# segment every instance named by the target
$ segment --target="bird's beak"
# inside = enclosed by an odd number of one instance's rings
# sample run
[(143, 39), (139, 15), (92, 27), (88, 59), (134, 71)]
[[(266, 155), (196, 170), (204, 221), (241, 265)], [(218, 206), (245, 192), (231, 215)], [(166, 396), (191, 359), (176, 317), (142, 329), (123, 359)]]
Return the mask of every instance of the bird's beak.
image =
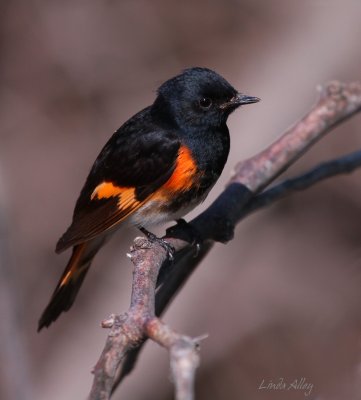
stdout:
[(220, 107), (221, 109), (225, 109), (229, 108), (233, 109), (237, 107), (242, 105), (247, 104), (255, 103), (260, 101), (260, 99), (256, 97), (246, 95), (241, 93), (237, 93), (231, 100), (227, 102), (222, 104)]

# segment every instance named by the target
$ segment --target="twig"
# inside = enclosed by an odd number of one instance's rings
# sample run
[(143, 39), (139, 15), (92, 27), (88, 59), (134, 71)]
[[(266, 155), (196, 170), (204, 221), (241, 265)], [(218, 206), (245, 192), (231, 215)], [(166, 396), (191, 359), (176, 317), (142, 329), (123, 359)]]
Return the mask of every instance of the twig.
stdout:
[(176, 394), (175, 398), (178, 400), (192, 400), (194, 391), (193, 387), (194, 383), (195, 371), (199, 364), (199, 356), (198, 352), (200, 340), (205, 337), (193, 338), (184, 335), (180, 335), (171, 330), (168, 326), (163, 323), (157, 318), (154, 318), (148, 322), (146, 333), (148, 337), (169, 350), (170, 354), (170, 361), (172, 374), (176, 389)]
[[(116, 372), (120, 361), (131, 348), (143, 341), (145, 336), (153, 340), (169, 350), (171, 357), (171, 367), (176, 388), (176, 400), (193, 400), (193, 387), (195, 370), (199, 363), (198, 349), (199, 339), (177, 334), (155, 316), (155, 292), (157, 279), (161, 263), (157, 261), (157, 254), (154, 250), (154, 244), (141, 237), (135, 239), (130, 255), (131, 260), (135, 266), (134, 273), (130, 308), (126, 314), (119, 316), (112, 316), (101, 324), (104, 328), (112, 328), (108, 336), (104, 350), (94, 369), (94, 380), (89, 400), (105, 400), (110, 398)], [(143, 256), (145, 251), (154, 260), (149, 269), (149, 259)], [(157, 250), (163, 253), (161, 259), (166, 257), (165, 250), (159, 245)]]
[[(205, 242), (203, 246), (201, 255), (192, 260), (191, 255), (195, 253), (189, 246), (186, 233), (182, 228), (176, 227), (167, 231), (167, 240), (177, 251), (176, 259), (170, 273), (164, 275), (157, 293), (157, 300), (154, 299), (154, 293), (148, 292), (144, 301), (144, 280), (149, 280), (147, 290), (154, 290), (158, 275), (162, 268), (167, 269), (165, 251), (157, 245), (138, 251), (136, 258), (132, 252), (132, 260), (135, 266), (135, 271), (133, 283), (132, 304), (127, 316), (121, 320), (121, 329), (114, 326), (109, 334), (104, 351), (95, 369), (95, 378), (90, 399), (109, 399), (111, 387), (115, 388), (126, 374), (130, 372), (134, 366), (138, 354), (149, 332), (146, 328), (146, 319), (143, 312), (150, 316), (149, 309), (158, 316), (162, 312), (210, 249), (213, 241), (227, 242), (233, 238), (234, 227), (245, 215), (244, 211), (256, 194), (262, 190), (283, 171), (293, 163), (318, 140), (335, 126), (361, 109), (361, 83), (353, 83), (346, 85), (332, 81), (321, 93), (320, 100), (305, 117), (291, 128), (279, 139), (264, 151), (248, 160), (239, 163), (226, 189), (207, 210), (190, 223), (199, 233)], [(120, 367), (117, 380), (115, 380), (115, 370)], [(109, 372), (105, 367), (108, 363), (113, 365)], [(140, 311), (134, 309), (134, 302), (140, 307)], [(132, 333), (135, 328), (136, 336), (129, 335), (128, 330)], [(141, 281), (136, 278), (139, 274), (144, 275)], [(97, 393), (105, 395), (109, 397), (97, 397)], [(157, 309), (153, 308), (156, 300)], [(137, 318), (138, 313), (144, 317)], [(139, 346), (130, 350), (135, 345)], [(193, 379), (195, 373), (191, 373)]]

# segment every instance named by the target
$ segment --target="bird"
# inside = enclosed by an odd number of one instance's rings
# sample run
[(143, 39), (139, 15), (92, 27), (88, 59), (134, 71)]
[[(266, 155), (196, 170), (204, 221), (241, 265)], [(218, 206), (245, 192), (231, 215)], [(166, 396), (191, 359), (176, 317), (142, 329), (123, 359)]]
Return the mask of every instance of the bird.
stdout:
[[(258, 102), (259, 98), (239, 92), (219, 74), (207, 68), (194, 67), (187, 69), (163, 83), (158, 89), (153, 104), (140, 111), (123, 124), (109, 139), (94, 162), (76, 203), (71, 224), (56, 244), (56, 254), (72, 248), (71, 257), (38, 323), (38, 331), (54, 322), (62, 312), (68, 311), (72, 305), (94, 258), (98, 251), (118, 228), (127, 222), (135, 226), (154, 241), (157, 237), (147, 230), (148, 226), (180, 219), (204, 200), (220, 176), (227, 160), (230, 148), (230, 134), (226, 123), (229, 115), (240, 106)], [(163, 245), (167, 245), (163, 239), (159, 239)]]

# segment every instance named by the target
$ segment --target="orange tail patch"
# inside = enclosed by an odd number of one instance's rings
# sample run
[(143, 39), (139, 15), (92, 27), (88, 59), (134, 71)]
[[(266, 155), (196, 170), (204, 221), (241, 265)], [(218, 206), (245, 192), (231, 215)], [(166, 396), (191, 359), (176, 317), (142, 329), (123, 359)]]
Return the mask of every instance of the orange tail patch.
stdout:
[(77, 276), (81, 269), (81, 265), (80, 261), (86, 247), (86, 243), (85, 243), (75, 247), (73, 253), (66, 269), (58, 285), (58, 289), (65, 285), (69, 282), (69, 280), (76, 278), (76, 274)]

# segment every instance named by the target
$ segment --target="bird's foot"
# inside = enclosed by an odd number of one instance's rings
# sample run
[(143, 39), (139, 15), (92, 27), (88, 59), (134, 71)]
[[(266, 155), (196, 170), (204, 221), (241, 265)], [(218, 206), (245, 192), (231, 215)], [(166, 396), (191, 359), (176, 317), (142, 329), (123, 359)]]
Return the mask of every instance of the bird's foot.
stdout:
[(176, 252), (174, 247), (168, 242), (165, 239), (157, 237), (157, 236), (143, 227), (139, 227), (139, 229), (147, 238), (150, 242), (157, 243), (164, 248), (170, 261), (174, 260), (175, 251)]
[(197, 229), (183, 219), (178, 219), (176, 225), (167, 229), (166, 233), (171, 236), (178, 237), (186, 241), (196, 248), (195, 258), (197, 257), (201, 249), (201, 245), (203, 241), (201, 236)]

